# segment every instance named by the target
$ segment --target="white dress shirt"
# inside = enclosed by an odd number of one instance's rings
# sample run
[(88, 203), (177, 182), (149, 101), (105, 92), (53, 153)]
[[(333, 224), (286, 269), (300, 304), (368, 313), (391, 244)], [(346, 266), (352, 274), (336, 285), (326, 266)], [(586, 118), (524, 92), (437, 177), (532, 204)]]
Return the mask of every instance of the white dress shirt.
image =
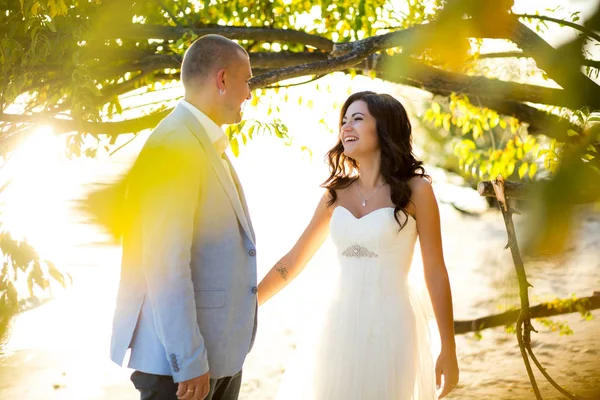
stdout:
[(231, 174), (229, 163), (224, 158), (225, 151), (229, 145), (229, 141), (226, 134), (219, 125), (218, 125), (205, 114), (193, 105), (185, 100), (181, 100), (181, 104), (185, 107), (198, 119), (200, 123), (205, 129), (208, 136), (216, 150), (218, 155), (219, 155), (227, 173), (239, 198), (239, 193)]

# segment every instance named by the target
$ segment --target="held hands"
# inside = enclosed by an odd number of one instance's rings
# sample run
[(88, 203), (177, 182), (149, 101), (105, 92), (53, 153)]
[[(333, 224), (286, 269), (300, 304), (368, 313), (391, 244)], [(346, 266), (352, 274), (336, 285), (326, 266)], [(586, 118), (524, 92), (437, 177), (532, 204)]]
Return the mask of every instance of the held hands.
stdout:
[(441, 382), (441, 376), (444, 375), (444, 385), (441, 392), (439, 393), (438, 398), (441, 399), (450, 393), (457, 385), (459, 378), (459, 370), (455, 349), (447, 350), (442, 349), (442, 350), (437, 360), (435, 369), (436, 375), (436, 384), (439, 389)]
[(202, 400), (208, 395), (210, 388), (210, 373), (208, 372), (203, 375), (186, 381), (180, 382), (178, 385), (178, 389), (176, 395), (179, 400)]

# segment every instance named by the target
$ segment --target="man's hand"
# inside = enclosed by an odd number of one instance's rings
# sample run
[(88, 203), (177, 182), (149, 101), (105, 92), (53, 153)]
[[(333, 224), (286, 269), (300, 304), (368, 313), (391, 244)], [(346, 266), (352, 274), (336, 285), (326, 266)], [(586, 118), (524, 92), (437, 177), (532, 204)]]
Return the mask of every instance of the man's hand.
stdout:
[(178, 383), (178, 389), (176, 394), (179, 400), (202, 400), (208, 395), (210, 388), (210, 373), (208, 372), (201, 376), (185, 381)]

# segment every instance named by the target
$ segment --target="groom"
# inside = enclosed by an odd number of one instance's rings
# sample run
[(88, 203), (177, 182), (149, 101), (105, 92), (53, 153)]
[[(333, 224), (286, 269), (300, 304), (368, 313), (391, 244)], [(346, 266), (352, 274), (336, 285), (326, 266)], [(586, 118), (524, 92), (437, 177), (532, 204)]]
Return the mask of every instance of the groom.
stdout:
[(132, 349), (128, 365), (136, 371), (130, 377), (143, 399), (170, 400), (237, 399), (241, 383), (243, 362), (253, 343), (256, 331), (257, 283), (255, 238), (243, 192), (236, 174), (224, 153), (229, 141), (220, 126), (240, 122), (242, 104), (251, 97), (248, 82), (252, 75), (248, 54), (235, 42), (218, 35), (207, 35), (194, 42), (185, 54), (181, 69), (181, 79), (185, 89), (185, 98), (152, 132), (126, 180), (127, 193), (124, 207), (129, 221), (123, 235), (123, 253), (121, 278), (114, 318), (110, 359), (122, 365), (127, 349)]

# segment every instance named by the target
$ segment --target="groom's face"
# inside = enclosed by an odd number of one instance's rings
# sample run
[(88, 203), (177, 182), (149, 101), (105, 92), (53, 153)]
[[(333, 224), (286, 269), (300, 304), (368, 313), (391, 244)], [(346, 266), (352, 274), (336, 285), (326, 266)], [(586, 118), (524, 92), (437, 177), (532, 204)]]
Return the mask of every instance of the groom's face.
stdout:
[(242, 109), (245, 101), (251, 99), (251, 92), (249, 86), (249, 81), (252, 77), (252, 73), (249, 58), (244, 52), (239, 51), (239, 59), (229, 67), (226, 74), (227, 78), (227, 87), (224, 100), (224, 108), (223, 112), (225, 121), (223, 122), (227, 124), (239, 123), (242, 118)]

